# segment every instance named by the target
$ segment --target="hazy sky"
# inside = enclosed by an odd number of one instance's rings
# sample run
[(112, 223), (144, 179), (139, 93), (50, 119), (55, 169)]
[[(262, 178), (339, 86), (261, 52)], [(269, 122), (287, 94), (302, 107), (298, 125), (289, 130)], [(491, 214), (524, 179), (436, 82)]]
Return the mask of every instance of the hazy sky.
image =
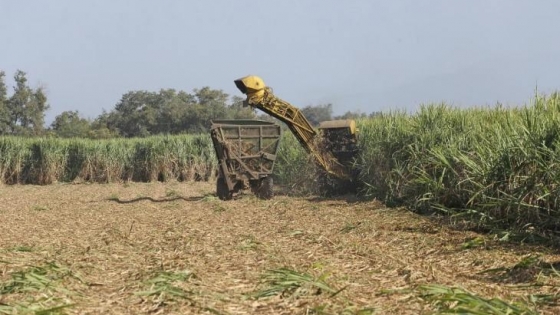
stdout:
[(345, 0), (260, 0), (208, 0), (204, 1), (178, 0), (97, 0), (93, 1), (59, 0), (42, 1), (0, 0), (0, 69), (6, 72), (9, 88), (13, 85), (12, 77), (17, 68), (26, 71), (32, 87), (45, 86), (51, 108), (47, 114), (47, 121), (66, 110), (77, 110), (87, 117), (94, 118), (104, 110), (111, 110), (123, 94), (131, 90), (157, 91), (162, 88), (174, 88), (188, 91), (205, 86), (223, 90), (232, 95), (240, 95), (232, 81), (247, 74), (257, 74), (273, 87), (276, 95), (298, 107), (313, 104), (333, 103), (335, 115), (350, 110), (373, 111), (397, 109), (415, 110), (422, 103), (445, 101), (457, 106), (490, 105), (499, 101), (506, 104), (522, 104), (529, 101), (536, 87), (543, 93), (560, 88), (560, 0)]

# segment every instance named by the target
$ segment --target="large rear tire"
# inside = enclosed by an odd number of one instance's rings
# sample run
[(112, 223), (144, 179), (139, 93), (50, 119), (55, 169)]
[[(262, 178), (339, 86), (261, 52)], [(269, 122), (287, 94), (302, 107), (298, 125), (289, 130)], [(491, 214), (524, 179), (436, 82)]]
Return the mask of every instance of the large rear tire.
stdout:
[(274, 197), (273, 186), (273, 179), (270, 175), (260, 180), (260, 184), (256, 192), (257, 197), (261, 199), (265, 199), (266, 200), (271, 199)]
[(224, 200), (231, 200), (233, 196), (233, 193), (229, 191), (228, 187), (224, 178), (220, 177), (217, 180), (217, 195), (219, 199)]

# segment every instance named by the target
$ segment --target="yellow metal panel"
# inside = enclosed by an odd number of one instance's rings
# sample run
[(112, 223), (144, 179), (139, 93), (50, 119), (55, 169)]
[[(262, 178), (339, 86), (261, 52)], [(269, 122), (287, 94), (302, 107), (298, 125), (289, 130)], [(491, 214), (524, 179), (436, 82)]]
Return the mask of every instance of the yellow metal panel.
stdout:
[(249, 95), (257, 93), (260, 94), (259, 91), (263, 91), (266, 87), (265, 83), (264, 82), (260, 77), (254, 75), (250, 75), (241, 78), (234, 81), (236, 85), (241, 91), (243, 93)]
[(355, 134), (356, 132), (356, 124), (355, 120), (331, 120), (333, 121), (328, 121), (320, 122), (319, 128), (322, 129), (332, 129), (345, 128), (349, 128), (350, 132), (350, 134)]

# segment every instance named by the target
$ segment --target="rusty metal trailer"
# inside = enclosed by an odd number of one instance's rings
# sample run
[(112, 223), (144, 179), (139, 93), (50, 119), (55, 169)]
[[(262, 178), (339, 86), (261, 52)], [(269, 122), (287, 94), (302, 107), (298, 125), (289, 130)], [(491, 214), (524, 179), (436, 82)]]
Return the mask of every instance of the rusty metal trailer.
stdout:
[(211, 125), (211, 136), (218, 161), (219, 171), (216, 188), (218, 197), (223, 200), (231, 200), (234, 194), (242, 190), (250, 189), (257, 197), (270, 200), (273, 196), (273, 184), (272, 173), (281, 136), (281, 129), (279, 125), (271, 122), (259, 120), (214, 120)]

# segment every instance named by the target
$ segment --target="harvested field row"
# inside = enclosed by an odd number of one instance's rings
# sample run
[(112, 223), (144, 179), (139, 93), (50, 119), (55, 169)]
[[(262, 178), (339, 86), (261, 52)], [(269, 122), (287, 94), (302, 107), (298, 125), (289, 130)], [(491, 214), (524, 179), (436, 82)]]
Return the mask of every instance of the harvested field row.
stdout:
[(264, 201), (247, 194), (231, 202), (223, 202), (214, 197), (214, 186), (207, 183), (167, 183), (96, 184), (33, 186), (2, 186), (0, 195), (0, 314), (22, 313), (53, 308), (55, 314), (370, 314), (433, 314), (438, 308), (438, 303), (451, 296), (440, 293), (455, 286), (466, 290), (480, 303), (495, 297), (528, 312), (511, 314), (557, 313), (559, 275), (555, 269), (560, 263), (560, 255), (548, 249), (526, 245), (511, 245), (506, 241), (468, 231), (454, 230), (431, 219), (398, 209), (389, 209), (374, 201), (363, 202), (352, 198), (332, 199), (279, 197)]

